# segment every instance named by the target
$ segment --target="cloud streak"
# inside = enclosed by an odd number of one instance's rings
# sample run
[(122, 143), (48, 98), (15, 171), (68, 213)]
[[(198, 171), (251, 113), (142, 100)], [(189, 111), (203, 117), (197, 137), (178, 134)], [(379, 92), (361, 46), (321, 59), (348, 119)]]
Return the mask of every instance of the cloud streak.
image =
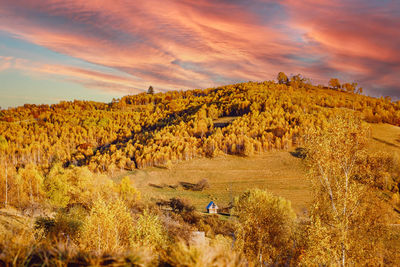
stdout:
[[(400, 4), (395, 1), (363, 1), (359, 0), (351, 1), (322, 1), (310, 0), (302, 1), (286, 0), (285, 4), (291, 15), (290, 27), (304, 31), (306, 40), (311, 44), (309, 48), (314, 54), (323, 55), (324, 59), (318, 63), (325, 66), (325, 71), (320, 72), (320, 76), (341, 76), (348, 79), (353, 78), (365, 86), (372, 95), (383, 95), (390, 94), (398, 98), (400, 94), (399, 84), (400, 80), (400, 54), (399, 50), (400, 44)], [(310, 72), (317, 72), (315, 66), (311, 66)]]
[[(110, 2), (81, 0), (65, 1), (56, 0), (26, 1), (1, 0), (0, 11), (0, 30), (18, 38), (85, 62), (115, 70), (117, 74), (64, 63), (52, 64), (45, 62), (28, 62), (21, 70), (52, 76), (82, 84), (87, 87), (122, 93), (140, 92), (151, 84), (160, 89), (179, 89), (211, 87), (231, 82), (272, 79), (277, 72), (300, 73), (326, 83), (331, 76), (357, 81), (374, 95), (387, 94), (399, 96), (400, 40), (400, 5), (393, 1), (334, 1), (256, 0), (252, 1), (202, 0), (197, 1), (181, 0), (149, 0), (138, 3), (120, 0)], [(0, 71), (10, 68), (13, 64), (5, 59), (6, 55), (0, 59)]]

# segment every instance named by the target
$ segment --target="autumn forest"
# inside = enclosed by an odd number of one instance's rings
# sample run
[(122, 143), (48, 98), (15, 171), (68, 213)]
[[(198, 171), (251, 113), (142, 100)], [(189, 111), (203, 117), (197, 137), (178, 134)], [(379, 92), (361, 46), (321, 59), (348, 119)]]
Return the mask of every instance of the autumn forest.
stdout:
[[(400, 127), (400, 102), (392, 101), (390, 97), (367, 97), (356, 83), (345, 83), (333, 78), (325, 85), (316, 85), (301, 75), (287, 76), (281, 71), (275, 81), (238, 83), (215, 88), (157, 93), (152, 87), (145, 93), (124, 96), (109, 103), (78, 100), (49, 105), (26, 104), (19, 107), (0, 110), (0, 266), (78, 266), (82, 265), (141, 266), (394, 266), (400, 261), (400, 154), (369, 147), (372, 139), (371, 127), (384, 124)], [(248, 158), (284, 150), (301, 161), (310, 183), (312, 199), (303, 215), (295, 212), (290, 201), (267, 190), (256, 188), (244, 188), (219, 215), (210, 215), (194, 207), (189, 198), (151, 199), (138, 189), (129, 174), (153, 168), (169, 172), (176, 164), (204, 157), (217, 161), (221, 155)], [(205, 180), (193, 185), (192, 190), (205, 192), (214, 185)]]

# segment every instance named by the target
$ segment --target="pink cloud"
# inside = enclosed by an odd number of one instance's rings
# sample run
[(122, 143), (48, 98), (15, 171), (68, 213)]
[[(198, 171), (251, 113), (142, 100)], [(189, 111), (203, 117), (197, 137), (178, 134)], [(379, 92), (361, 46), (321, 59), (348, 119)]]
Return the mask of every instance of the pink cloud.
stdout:
[[(231, 81), (263, 80), (273, 78), (277, 72), (302, 73), (324, 83), (333, 75), (383, 87), (398, 88), (399, 78), (395, 77), (399, 70), (400, 20), (392, 12), (400, 9), (398, 4), (380, 4), (376, 1), (327, 1), (307, 0), (303, 1), (287, 0), (262, 0), (249, 2), (201, 0), (197, 1), (181, 0), (149, 0), (138, 3), (119, 0), (109, 2), (81, 0), (65, 1), (57, 0), (35, 1), (20, 1), (4, 0), (0, 10), (0, 29), (27, 41), (88, 62), (112, 68), (126, 74), (120, 76), (103, 72), (61, 65), (55, 70), (41, 61), (40, 68), (31, 67), (29, 71), (44, 74), (62, 76), (85, 85), (102, 89), (127, 91), (131, 88), (147, 88), (149, 84), (166, 89), (180, 89), (216, 86)], [(281, 16), (273, 15), (274, 9), (266, 9), (265, 14), (256, 10), (270, 4), (278, 5), (283, 11)], [(0, 68), (9, 68), (9, 63), (1, 63)], [(275, 18), (265, 23), (264, 19), (269, 16)]]
[[(303, 1), (286, 0), (286, 4), (291, 16), (290, 26), (305, 32), (305, 39), (313, 45), (309, 47), (314, 53), (325, 57), (324, 63), (328, 70), (326, 74), (335, 74), (356, 79), (368, 86), (397, 88), (400, 81), (399, 75), (400, 65), (400, 17), (394, 14), (400, 14), (400, 5), (394, 3), (388, 4), (377, 1), (317, 1), (313, 0)], [(396, 92), (399, 97), (400, 92)]]
[[(152, 0), (133, 5), (122, 1), (115, 1), (105, 6), (98, 5), (96, 1), (76, 1), (66, 3), (62, 1), (49, 1), (39, 4), (28, 0), (23, 8), (29, 10), (26, 16), (15, 16), (17, 12), (11, 8), (1, 11), (7, 15), (0, 19), (1, 29), (17, 35), (26, 40), (49, 48), (55, 51), (98, 64), (120, 69), (141, 69), (141, 78), (158, 83), (164, 87), (178, 88), (183, 85), (187, 88), (190, 80), (192, 87), (203, 87), (214, 83), (199, 70), (185, 68), (170, 62), (177, 60), (210, 67), (221, 76), (235, 77), (239, 79), (259, 79), (267, 76), (268, 71), (259, 71), (270, 69), (274, 64), (257, 59), (260, 53), (268, 53), (277, 57), (290, 49), (295, 52), (297, 49), (286, 44), (287, 38), (278, 31), (259, 25), (253, 15), (232, 4), (216, 4), (211, 1), (200, 1), (195, 4), (189, 1), (158, 1)], [(88, 33), (79, 29), (58, 26), (38, 20), (37, 17), (30, 18), (30, 11), (41, 12), (66, 19), (78, 24), (82, 23), (87, 30), (94, 31)], [(115, 30), (133, 40), (124, 44), (119, 41), (105, 38), (108, 34), (112, 37)], [(232, 70), (229, 65), (233, 60), (240, 69)], [(155, 76), (147, 75), (149, 69)], [(254, 62), (252, 67), (246, 62)]]
[(14, 59), (15, 58), (11, 57), (0, 56), (0, 72), (11, 68), (14, 63)]
[(69, 81), (81, 84), (88, 88), (100, 89), (108, 92), (129, 93), (139, 93), (144, 91), (140, 89), (141, 83), (136, 79), (128, 75), (118, 75), (101, 71), (96, 71), (88, 69), (64, 65), (32, 62), (21, 59), (15, 59), (15, 63), (12, 68), (23, 71), (29, 75), (42, 77), (42, 76)]

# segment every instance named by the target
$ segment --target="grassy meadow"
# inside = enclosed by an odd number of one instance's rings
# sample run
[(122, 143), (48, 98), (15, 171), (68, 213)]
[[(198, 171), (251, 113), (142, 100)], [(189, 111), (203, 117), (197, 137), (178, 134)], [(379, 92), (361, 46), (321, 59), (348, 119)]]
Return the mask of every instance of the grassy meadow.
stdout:
[(373, 151), (382, 151), (386, 152), (400, 155), (400, 127), (394, 126), (393, 125), (380, 123), (381, 124), (370, 124), (371, 130), (371, 142), (368, 147)]
[[(300, 159), (293, 156), (288, 152), (276, 151), (250, 157), (242, 157), (227, 155), (223, 155), (213, 159), (203, 158), (178, 163), (170, 169), (154, 168), (149, 168), (142, 170), (137, 170), (129, 173), (130, 178), (134, 181), (135, 185), (142, 193), (145, 198), (162, 199), (167, 199), (178, 196), (189, 199), (198, 211), (205, 211), (205, 207), (210, 201), (214, 201), (219, 207), (226, 207), (234, 197), (238, 195), (247, 189), (254, 188), (266, 189), (277, 195), (291, 200), (293, 208), (299, 213), (303, 212), (310, 198), (310, 190), (309, 183), (306, 178), (305, 170)], [(200, 179), (207, 179), (209, 183), (210, 187), (202, 191), (194, 191), (186, 190), (179, 186), (175, 189), (168, 186), (171, 185), (177, 185), (181, 182), (197, 183)], [(157, 188), (151, 184), (156, 185), (165, 186), (162, 188)]]

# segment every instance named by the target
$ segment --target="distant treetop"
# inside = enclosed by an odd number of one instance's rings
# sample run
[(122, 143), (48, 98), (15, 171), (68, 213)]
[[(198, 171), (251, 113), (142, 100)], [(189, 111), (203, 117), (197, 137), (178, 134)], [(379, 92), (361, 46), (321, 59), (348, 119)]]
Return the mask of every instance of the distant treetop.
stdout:
[(151, 86), (149, 86), (147, 93), (148, 94), (154, 94), (154, 88)]
[(289, 83), (289, 79), (285, 73), (283, 72), (279, 72), (277, 76), (278, 83), (281, 84), (287, 84)]

